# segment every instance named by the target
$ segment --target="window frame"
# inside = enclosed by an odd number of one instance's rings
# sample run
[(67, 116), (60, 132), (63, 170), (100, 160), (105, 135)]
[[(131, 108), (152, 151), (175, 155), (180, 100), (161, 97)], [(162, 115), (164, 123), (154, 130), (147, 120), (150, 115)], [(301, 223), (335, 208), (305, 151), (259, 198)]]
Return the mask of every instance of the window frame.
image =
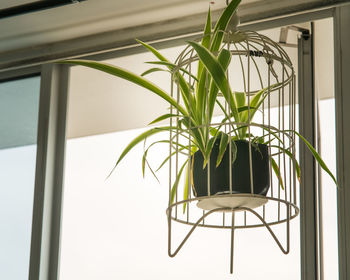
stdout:
[(59, 263), (59, 252), (63, 190), (64, 167), (66, 134), (66, 124), (69, 76), (69, 67), (65, 65), (52, 64), (42, 65), (41, 74), (41, 80), (39, 110), (36, 169), (35, 182), (33, 215), (31, 249), (29, 275), (29, 279), (57, 279)]

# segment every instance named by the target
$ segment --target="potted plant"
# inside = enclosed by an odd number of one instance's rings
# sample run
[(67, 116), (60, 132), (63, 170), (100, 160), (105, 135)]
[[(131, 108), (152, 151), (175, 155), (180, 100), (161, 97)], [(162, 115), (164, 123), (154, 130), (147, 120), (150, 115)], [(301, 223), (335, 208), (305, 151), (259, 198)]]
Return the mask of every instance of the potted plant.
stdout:
[[(240, 41), (245, 34), (238, 32), (226, 32), (227, 27), (241, 0), (233, 0), (228, 4), (212, 30), (210, 9), (209, 10), (201, 42), (190, 41), (187, 46), (195, 54), (198, 61), (197, 70), (194, 74), (181, 64), (172, 63), (153, 47), (143, 42), (138, 41), (141, 45), (154, 54), (158, 61), (153, 63), (158, 65), (139, 75), (135, 74), (119, 67), (100, 62), (83, 60), (69, 60), (61, 62), (93, 68), (129, 81), (144, 88), (163, 99), (172, 107), (170, 112), (160, 116), (149, 124), (153, 125), (167, 119), (175, 120), (176, 125), (154, 127), (142, 133), (130, 142), (124, 150), (116, 163), (114, 169), (135, 146), (155, 134), (166, 131), (170, 132), (172, 137), (151, 143), (145, 150), (142, 159), (142, 167), (143, 173), (148, 162), (147, 155), (150, 148), (159, 143), (166, 143), (174, 148), (174, 152), (165, 157), (158, 170), (164, 166), (175, 153), (181, 152), (189, 155), (179, 168), (171, 193), (171, 200), (173, 200), (181, 177), (185, 173), (191, 176), (191, 180), (185, 179), (184, 197), (187, 197), (189, 190), (188, 181), (192, 182), (194, 195), (198, 197), (218, 194), (233, 193), (252, 193), (265, 196), (270, 184), (269, 170), (270, 164), (277, 177), (282, 188), (284, 184), (280, 172), (278, 164), (271, 155), (267, 145), (274, 141), (276, 150), (281, 153), (291, 158), (298, 177), (300, 177), (300, 168), (291, 151), (286, 147), (279, 135), (270, 129), (266, 129), (263, 135), (256, 136), (249, 132), (249, 125), (267, 97), (275, 91), (283, 87), (283, 83), (275, 83), (257, 91), (251, 96), (243, 92), (232, 91), (226, 71), (231, 61), (231, 52), (222, 47), (226, 39)], [(173, 82), (178, 86), (181, 102), (144, 77), (154, 71), (167, 71), (171, 73)], [(319, 164), (332, 178), (336, 184), (335, 178), (319, 155), (309, 142), (295, 130), (291, 130), (282, 132), (294, 135), (304, 142)], [(214, 106), (220, 106), (224, 118), (220, 125), (212, 125)], [(229, 110), (225, 110), (219, 100), (221, 98), (228, 104)], [(207, 172), (210, 168), (210, 194), (207, 189), (208, 179)], [(225, 124), (230, 128), (230, 133), (223, 131)], [(188, 139), (187, 144), (180, 142), (179, 138)], [(254, 187), (250, 186), (254, 180)], [(250, 166), (252, 161), (255, 166)], [(230, 179), (228, 173), (232, 174)]]

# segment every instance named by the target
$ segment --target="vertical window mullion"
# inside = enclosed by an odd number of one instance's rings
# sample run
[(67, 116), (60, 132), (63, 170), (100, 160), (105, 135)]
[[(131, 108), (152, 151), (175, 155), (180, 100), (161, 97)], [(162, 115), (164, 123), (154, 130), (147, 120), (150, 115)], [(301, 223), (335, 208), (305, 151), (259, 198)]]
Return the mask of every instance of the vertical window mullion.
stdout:
[(350, 81), (349, 77), (350, 69), (350, 35), (349, 31), (350, 21), (350, 5), (335, 8), (334, 18), (334, 43), (335, 83), (336, 125), (337, 172), (338, 184), (339, 184), (337, 201), (338, 205), (338, 237), (339, 259), (339, 280), (350, 279), (350, 171), (350, 125), (350, 112), (349, 108), (350, 102)]
[(29, 280), (53, 280), (57, 279), (59, 252), (59, 247), (61, 216), (65, 144), (68, 81), (69, 77), (69, 71), (67, 66), (57, 65), (46, 65), (42, 66), (39, 112), (37, 157), (34, 199), (32, 235)]
[[(300, 148), (300, 162), (301, 172), (300, 195), (301, 251), (301, 279), (304, 280), (318, 279), (317, 226), (317, 200), (316, 177), (315, 161), (311, 153), (309, 153), (306, 146), (301, 143)], [(298, 90), (299, 102), (299, 122), (300, 132), (314, 147), (316, 143), (315, 128), (315, 103), (314, 80), (313, 38), (311, 34), (302, 34), (298, 40), (298, 80), (299, 86)]]

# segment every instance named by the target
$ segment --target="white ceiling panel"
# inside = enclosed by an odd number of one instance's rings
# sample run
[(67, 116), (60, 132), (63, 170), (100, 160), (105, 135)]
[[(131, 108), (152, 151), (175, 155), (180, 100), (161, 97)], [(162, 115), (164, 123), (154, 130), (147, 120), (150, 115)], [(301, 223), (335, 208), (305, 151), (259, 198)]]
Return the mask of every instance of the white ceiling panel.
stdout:
[(111, 0), (88, 0), (82, 2), (13, 17), (0, 19), (0, 53), (5, 51), (61, 41), (83, 36), (119, 29), (147, 24), (176, 18), (206, 12), (210, 5), (213, 10), (222, 9), (226, 4), (226, 0), (220, 0), (213, 1), (203, 0), (126, 0), (119, 1)]

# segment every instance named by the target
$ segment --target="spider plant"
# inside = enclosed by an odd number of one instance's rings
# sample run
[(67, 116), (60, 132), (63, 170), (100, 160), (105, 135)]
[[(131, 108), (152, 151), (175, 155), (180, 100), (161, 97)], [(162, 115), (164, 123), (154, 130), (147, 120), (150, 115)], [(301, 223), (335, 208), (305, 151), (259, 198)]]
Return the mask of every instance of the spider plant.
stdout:
[[(220, 141), (216, 166), (219, 166), (228, 145), (232, 151), (232, 160), (234, 161), (236, 150), (235, 140), (249, 139), (252, 144), (263, 143), (267, 144), (272, 138), (277, 141), (277, 149), (292, 159), (298, 177), (300, 177), (300, 168), (291, 152), (285, 147), (281, 138), (275, 133), (268, 129), (263, 137), (255, 137), (248, 133), (248, 125), (235, 125), (231, 123), (244, 124), (250, 123), (268, 95), (282, 87), (281, 83), (274, 84), (260, 90), (248, 99), (244, 92), (237, 92), (232, 90), (228, 81), (227, 70), (231, 60), (231, 52), (223, 47), (227, 27), (232, 16), (241, 0), (232, 0), (224, 10), (213, 28), (211, 22), (211, 14), (209, 9), (202, 39), (200, 42), (188, 41), (188, 47), (193, 49), (198, 59), (197, 71), (195, 75), (190, 72), (184, 67), (170, 61), (157, 50), (150, 45), (138, 40), (140, 44), (153, 54), (159, 60), (151, 63), (156, 66), (139, 75), (130, 72), (120, 67), (94, 61), (80, 60), (68, 60), (61, 62), (90, 67), (129, 81), (144, 88), (163, 99), (171, 106), (170, 112), (160, 116), (149, 124), (153, 125), (170, 118), (177, 121), (175, 126), (166, 126), (154, 127), (142, 133), (130, 142), (120, 155), (112, 171), (136, 145), (144, 141), (151, 136), (164, 131), (169, 131), (172, 137), (154, 142), (145, 147), (142, 159), (142, 171), (144, 175), (146, 165), (150, 167), (147, 158), (148, 151), (156, 144), (165, 143), (174, 147), (174, 152), (166, 157), (157, 170), (161, 168), (178, 152), (192, 155), (199, 150), (204, 158), (204, 168), (208, 162), (215, 142)], [(182, 102), (178, 102), (173, 96), (144, 77), (156, 71), (167, 71), (171, 73), (172, 79), (178, 87)], [(224, 133), (221, 126), (211, 126), (215, 105), (220, 107), (225, 115), (222, 123), (229, 122), (232, 128), (230, 134)], [(332, 178), (336, 184), (335, 178), (317, 152), (305, 138), (295, 131), (288, 131), (288, 133), (296, 135), (304, 142), (320, 165)], [(183, 171), (187, 169), (187, 177), (189, 173), (189, 156), (180, 167), (173, 186), (171, 199), (173, 199)], [(278, 165), (274, 159), (270, 156), (271, 166), (283, 188), (283, 182)], [(188, 191), (188, 177), (185, 181), (184, 199), (187, 199)], [(220, 98), (224, 100), (229, 107), (229, 114), (225, 113), (224, 105), (220, 102)], [(180, 143), (179, 138), (189, 139), (188, 144)], [(270, 139), (265, 139), (268, 134)], [(156, 173), (150, 168), (154, 175)]]

